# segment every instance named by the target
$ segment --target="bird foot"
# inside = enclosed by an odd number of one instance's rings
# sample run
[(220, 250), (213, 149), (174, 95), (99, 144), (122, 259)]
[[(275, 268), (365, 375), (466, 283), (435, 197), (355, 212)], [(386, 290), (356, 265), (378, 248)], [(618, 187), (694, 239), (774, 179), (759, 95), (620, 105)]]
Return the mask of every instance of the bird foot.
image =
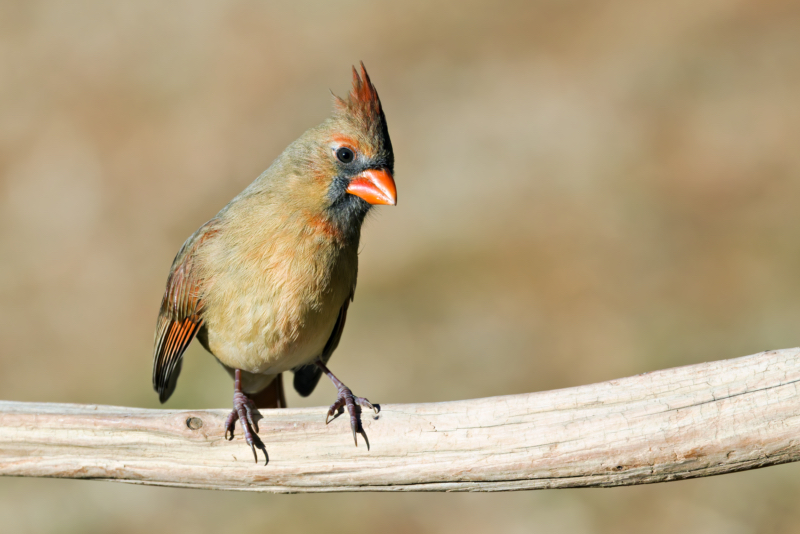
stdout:
[(337, 400), (331, 405), (326, 417), (326, 425), (328, 423), (343, 413), (346, 406), (350, 418), (350, 422), (355, 445), (357, 446), (357, 434), (361, 434), (369, 451), (369, 442), (366, 434), (362, 426), (360, 415), (361, 407), (372, 409), (377, 414), (379, 409), (374, 406), (365, 398), (359, 397), (355, 397), (349, 388), (341, 384), (337, 384), (338, 394)]
[(240, 420), (246, 443), (250, 446), (253, 452), (255, 462), (258, 463), (256, 448), (261, 449), (268, 461), (266, 448), (264, 444), (258, 436), (258, 427), (255, 416), (260, 415), (254, 402), (250, 399), (241, 391), (234, 391), (233, 402), (234, 408), (225, 420), (225, 437), (229, 440), (233, 439), (236, 420)]

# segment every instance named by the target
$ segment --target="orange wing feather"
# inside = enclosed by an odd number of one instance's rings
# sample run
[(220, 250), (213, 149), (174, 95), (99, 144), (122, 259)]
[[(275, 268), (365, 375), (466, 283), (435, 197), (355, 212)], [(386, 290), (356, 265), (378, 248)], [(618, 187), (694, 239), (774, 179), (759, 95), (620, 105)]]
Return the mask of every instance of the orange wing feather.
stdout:
[(195, 232), (184, 244), (174, 260), (159, 314), (155, 336), (153, 375), (153, 387), (159, 394), (159, 400), (163, 403), (169, 398), (174, 390), (181, 367), (182, 355), (203, 324), (202, 312), (203, 307), (201, 281), (197, 278), (194, 266), (195, 254), (202, 243), (217, 233), (215, 226), (216, 220), (212, 219)]

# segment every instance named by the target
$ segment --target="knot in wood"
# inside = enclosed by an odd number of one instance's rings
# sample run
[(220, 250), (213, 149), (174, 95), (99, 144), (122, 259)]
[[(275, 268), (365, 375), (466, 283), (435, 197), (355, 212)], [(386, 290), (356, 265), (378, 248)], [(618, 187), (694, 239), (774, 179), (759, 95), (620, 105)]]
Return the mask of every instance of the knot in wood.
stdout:
[(196, 417), (190, 417), (186, 419), (186, 424), (189, 429), (193, 430), (197, 430), (203, 427), (203, 422), (200, 418)]

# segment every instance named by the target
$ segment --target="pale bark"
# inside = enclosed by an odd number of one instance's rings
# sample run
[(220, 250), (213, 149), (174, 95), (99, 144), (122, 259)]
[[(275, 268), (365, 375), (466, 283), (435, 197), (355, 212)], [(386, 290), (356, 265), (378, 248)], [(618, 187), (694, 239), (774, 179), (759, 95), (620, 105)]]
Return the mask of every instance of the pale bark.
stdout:
[(238, 426), (235, 441), (225, 441), (222, 423), (228, 410), (178, 411), (79, 405), (0, 402), (0, 471), (1, 475), (103, 479), (142, 484), (275, 492), (380, 491), (488, 491), (642, 484), (721, 474), (800, 460), (800, 349), (785, 349), (739, 358), (653, 372), (597, 384), (547, 392), (430, 404), (382, 405), (378, 417), (365, 411), (362, 419), (372, 447), (354, 446), (346, 416), (324, 425), (326, 408), (264, 410), (259, 426), (269, 454), (269, 465), (255, 464)]

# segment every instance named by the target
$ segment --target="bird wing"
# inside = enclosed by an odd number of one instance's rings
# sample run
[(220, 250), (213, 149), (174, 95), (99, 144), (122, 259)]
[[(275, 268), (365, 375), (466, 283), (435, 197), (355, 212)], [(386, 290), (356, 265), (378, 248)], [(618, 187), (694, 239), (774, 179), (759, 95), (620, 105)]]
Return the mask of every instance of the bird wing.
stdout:
[(203, 324), (202, 312), (203, 306), (201, 282), (198, 278), (195, 262), (196, 253), (202, 243), (217, 233), (216, 220), (212, 219), (197, 230), (184, 244), (176, 256), (168, 279), (158, 318), (155, 338), (153, 372), (153, 387), (158, 392), (160, 402), (165, 402), (173, 393), (181, 367), (182, 355)]
[[(294, 369), (294, 377), (293, 384), (295, 389), (301, 396), (305, 397), (311, 394), (315, 388), (321, 376), (322, 372), (316, 365), (312, 364), (299, 367)], [(348, 307), (353, 298), (352, 292), (350, 298), (346, 299), (340, 310), (338, 317), (331, 334), (319, 358), (326, 365), (338, 345), (345, 325)]]

